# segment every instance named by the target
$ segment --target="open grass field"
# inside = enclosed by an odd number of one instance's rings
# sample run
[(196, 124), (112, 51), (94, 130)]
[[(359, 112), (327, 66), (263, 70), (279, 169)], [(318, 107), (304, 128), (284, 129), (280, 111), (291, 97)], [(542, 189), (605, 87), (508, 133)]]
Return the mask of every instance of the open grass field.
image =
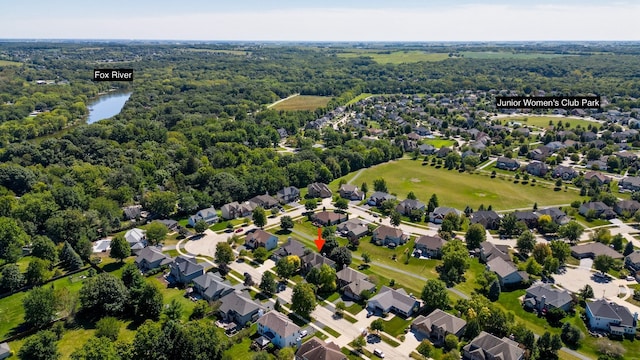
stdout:
[[(400, 200), (404, 199), (409, 192), (413, 191), (421, 201), (426, 202), (433, 193), (437, 194), (440, 205), (463, 209), (468, 205), (477, 209), (480, 204), (491, 205), (494, 210), (503, 210), (530, 207), (537, 202), (539, 207), (554, 205), (567, 204), (575, 200), (582, 200), (578, 192), (570, 189), (566, 191), (554, 191), (551, 185), (548, 189), (539, 183), (535, 186), (515, 184), (511, 181), (497, 178), (493, 179), (487, 174), (478, 174), (460, 173), (455, 170), (438, 169), (429, 165), (423, 166), (421, 161), (405, 160), (399, 160), (379, 165), (362, 171), (356, 181), (358, 183), (367, 182), (371, 188), (375, 179), (385, 178), (389, 192), (397, 194)], [(344, 177), (347, 181), (356, 175), (349, 174)]]
[(321, 96), (298, 95), (274, 105), (272, 109), (279, 110), (287, 111), (306, 110), (315, 110), (322, 107), (325, 107), (331, 99), (331, 97)]
[(350, 52), (346, 52), (338, 54), (338, 57), (348, 58), (365, 57), (370, 57), (379, 64), (390, 64), (413, 63), (425, 61), (428, 62), (433, 62), (442, 61), (449, 58), (447, 53), (430, 53), (415, 50), (411, 51), (378, 52), (374, 51), (368, 51), (364, 51)]
[(540, 53), (533, 52), (527, 53), (517, 53), (502, 51), (498, 52), (488, 51), (465, 51), (460, 53), (464, 58), (473, 59), (524, 59), (547, 58), (553, 58), (567, 56), (575, 56), (573, 55), (562, 54)]
[(20, 66), (24, 63), (19, 62), (4, 60), (0, 60), (0, 66)]
[(447, 139), (436, 138), (432, 139), (427, 139), (422, 141), (426, 144), (430, 144), (436, 148), (447, 147), (453, 146), (456, 141), (451, 139)]
[(356, 96), (356, 97), (345, 104), (346, 106), (357, 103), (359, 101), (367, 98), (374, 95), (375, 94), (369, 93), (361, 93), (360, 95)]
[(514, 117), (502, 118), (501, 120), (509, 122), (513, 121), (522, 123), (524, 125), (534, 126), (546, 129), (550, 127), (549, 122), (551, 121), (555, 126), (560, 120), (565, 126), (569, 124), (570, 128), (575, 128), (579, 126), (585, 129), (590, 125), (594, 126), (595, 125), (600, 126), (599, 122), (590, 121), (582, 119), (574, 118), (569, 118), (554, 116), (527, 116), (525, 117)]

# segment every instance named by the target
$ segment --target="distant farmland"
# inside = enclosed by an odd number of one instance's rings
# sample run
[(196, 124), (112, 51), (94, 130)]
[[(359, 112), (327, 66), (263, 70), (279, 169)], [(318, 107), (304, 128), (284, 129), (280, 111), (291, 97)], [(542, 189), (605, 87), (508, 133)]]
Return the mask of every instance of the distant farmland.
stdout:
[(448, 53), (429, 53), (422, 51), (405, 51), (383, 52), (376, 52), (363, 50), (365, 51), (348, 52), (340, 53), (336, 56), (344, 58), (370, 57), (378, 63), (383, 64), (392, 63), (390, 64), (412, 63), (424, 61), (431, 62), (441, 61), (449, 58)]
[(24, 63), (19, 62), (4, 60), (0, 60), (0, 66), (19, 66), (23, 64)]
[(290, 111), (303, 110), (315, 110), (322, 107), (325, 107), (331, 99), (331, 97), (319, 96), (298, 95), (285, 100), (274, 105), (272, 108), (276, 110)]

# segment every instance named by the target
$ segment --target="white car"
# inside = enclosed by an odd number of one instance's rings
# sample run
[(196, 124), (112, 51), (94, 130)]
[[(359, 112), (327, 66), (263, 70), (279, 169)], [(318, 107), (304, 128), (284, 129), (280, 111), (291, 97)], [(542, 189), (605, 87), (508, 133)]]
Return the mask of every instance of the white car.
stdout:
[(302, 330), (300, 333), (300, 337), (304, 337), (308, 335), (308, 331), (306, 330)]
[(384, 358), (385, 356), (384, 352), (383, 352), (379, 349), (374, 349), (373, 353), (380, 358)]

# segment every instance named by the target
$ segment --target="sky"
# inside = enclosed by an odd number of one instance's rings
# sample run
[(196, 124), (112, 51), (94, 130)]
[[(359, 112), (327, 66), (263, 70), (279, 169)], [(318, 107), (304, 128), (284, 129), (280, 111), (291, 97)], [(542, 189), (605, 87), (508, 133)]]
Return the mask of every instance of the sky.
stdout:
[(114, 0), (108, 1), (74, 0), (2, 0), (0, 4), (0, 39), (85, 39), (255, 41), (482, 41), (607, 40), (640, 41), (640, 26), (635, 25), (640, 17), (640, 0), (603, 1), (587, 0), (478, 0), (403, 0), (325, 0), (321, 1), (289, 0), (154, 0)]

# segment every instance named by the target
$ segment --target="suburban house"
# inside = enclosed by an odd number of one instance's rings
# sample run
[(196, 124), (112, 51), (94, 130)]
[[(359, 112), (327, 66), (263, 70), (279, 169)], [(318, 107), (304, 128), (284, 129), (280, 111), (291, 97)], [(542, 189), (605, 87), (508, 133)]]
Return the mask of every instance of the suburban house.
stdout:
[(258, 333), (267, 338), (277, 347), (281, 349), (285, 347), (293, 347), (297, 348), (301, 346), (300, 334), (301, 328), (286, 316), (279, 312), (274, 310), (269, 312), (258, 319)]
[(364, 196), (365, 196), (364, 192), (360, 191), (357, 186), (349, 184), (342, 184), (339, 190), (340, 197), (351, 200), (356, 200), (360, 201), (364, 200)]
[(221, 207), (222, 219), (229, 220), (241, 217), (247, 217), (252, 215), (253, 210), (257, 207), (255, 203), (249, 202), (248, 201), (240, 203), (234, 201), (230, 203), (226, 204)]
[(536, 284), (527, 289), (523, 301), (523, 306), (528, 309), (534, 309), (538, 311), (546, 310), (550, 310), (554, 308), (561, 309), (565, 311), (570, 311), (573, 305), (573, 299), (570, 293), (566, 290), (556, 288), (549, 284)]
[(527, 173), (532, 174), (530, 175), (538, 176), (542, 177), (545, 176), (548, 171), (548, 167), (545, 163), (538, 161), (533, 161), (527, 165), (526, 168)]
[(622, 259), (623, 255), (619, 253), (610, 247), (601, 243), (597, 242), (593, 242), (591, 243), (573, 246), (571, 248), (571, 252), (572, 256), (578, 259), (587, 258), (594, 258), (599, 255), (607, 255), (615, 259)]
[(193, 281), (194, 285), (193, 287), (195, 292), (199, 294), (204, 300), (211, 301), (217, 300), (234, 291), (232, 284), (228, 280), (224, 280), (220, 277), (210, 272), (208, 272), (197, 277)]
[(416, 239), (414, 247), (415, 247), (417, 253), (418, 251), (421, 257), (422, 256), (434, 258), (440, 258), (442, 254), (442, 247), (446, 244), (445, 240), (436, 235), (436, 236), (424, 235)]
[(264, 209), (270, 209), (274, 207), (279, 205), (279, 201), (271, 196), (267, 194), (263, 195), (259, 195), (254, 197), (249, 200), (249, 202), (261, 207)]
[(555, 178), (560, 178), (565, 181), (569, 181), (573, 179), (578, 176), (578, 172), (575, 170), (573, 168), (561, 165), (559, 165), (554, 168), (552, 175)]
[(358, 239), (367, 235), (369, 231), (368, 226), (366, 226), (364, 222), (356, 218), (357, 219), (351, 219), (345, 222), (344, 222), (337, 226), (337, 231), (343, 236), (350, 240)]
[(397, 246), (406, 243), (408, 239), (408, 235), (404, 234), (401, 229), (388, 226), (384, 225), (381, 225), (373, 231), (372, 239), (376, 244), (381, 245), (387, 245), (392, 243)]
[(411, 199), (405, 199), (397, 205), (395, 209), (401, 214), (404, 215), (410, 215), (413, 210), (417, 210), (424, 211), (426, 207), (423, 203), (417, 200)]
[(423, 337), (431, 339), (434, 343), (443, 343), (445, 338), (448, 334), (452, 334), (459, 338), (464, 332), (466, 325), (466, 321), (462, 319), (438, 309), (436, 309), (427, 316), (421, 315), (415, 318), (411, 325), (411, 330)]
[(587, 302), (586, 307), (586, 316), (589, 322), (590, 329), (594, 329), (607, 331), (613, 335), (635, 335), (637, 325), (638, 313), (631, 314), (628, 308), (617, 304), (613, 302), (609, 302), (604, 299), (600, 299), (592, 302)]
[(129, 230), (125, 233), (124, 237), (130, 246), (133, 253), (136, 254), (142, 249), (147, 246), (146, 235), (146, 230), (141, 229), (137, 228), (134, 228)]
[(286, 187), (281, 190), (277, 192), (276, 197), (279, 201), (280, 203), (285, 204), (289, 203), (294, 202), (300, 199), (300, 190), (297, 188), (293, 186), (288, 186), (290, 187)]
[(441, 224), (446, 216), (450, 213), (453, 213), (459, 216), (462, 215), (462, 211), (459, 210), (451, 207), (437, 207), (432, 211), (434, 212), (429, 213), (429, 221), (435, 224)]
[(516, 211), (513, 213), (518, 221), (522, 221), (526, 224), (529, 229), (537, 227), (538, 221), (538, 215), (531, 211)]
[(625, 257), (625, 265), (630, 269), (636, 272), (640, 271), (640, 250), (636, 250), (630, 254)]
[(405, 317), (409, 317), (413, 315), (413, 313), (419, 310), (421, 306), (420, 302), (413, 297), (408, 295), (405, 290), (401, 288), (398, 290), (383, 286), (377, 294), (368, 300), (367, 307), (371, 312), (384, 314), (392, 312)]
[(616, 213), (608, 206), (602, 202), (598, 201), (593, 202), (588, 202), (581, 205), (578, 210), (580, 214), (586, 217), (590, 216), (598, 218), (610, 219), (616, 217)]
[(368, 204), (372, 206), (380, 206), (384, 201), (391, 200), (395, 199), (396, 197), (385, 192), (382, 192), (376, 191), (369, 197)]
[(341, 348), (339, 346), (332, 342), (327, 343), (318, 338), (314, 337), (302, 344), (295, 354), (295, 360), (347, 360), (346, 355), (341, 352)]
[(278, 237), (261, 229), (256, 229), (246, 235), (245, 243), (245, 247), (252, 249), (256, 249), (259, 247), (264, 247), (268, 251), (273, 249), (277, 247), (278, 241)]
[(218, 217), (216, 209), (213, 207), (200, 210), (194, 215), (190, 216), (188, 220), (188, 224), (193, 228), (198, 221), (203, 220), (209, 225), (213, 224), (219, 221), (219, 217)]
[(468, 360), (483, 360), (488, 359), (499, 360), (523, 360), (524, 356), (525, 350), (520, 347), (518, 343), (506, 337), (501, 339), (484, 331), (482, 331), (478, 336), (473, 339), (470, 343), (463, 347), (463, 359)]
[(172, 258), (162, 253), (161, 249), (154, 247), (147, 247), (140, 250), (136, 256), (135, 263), (139, 269), (143, 272), (145, 272), (162, 266), (171, 264), (174, 260)]
[(540, 216), (545, 215), (549, 215), (551, 218), (556, 224), (563, 225), (569, 222), (570, 218), (563, 211), (558, 208), (554, 207), (550, 208), (547, 208), (539, 210), (536, 211), (536, 214)]
[(513, 171), (518, 169), (520, 166), (519, 162), (514, 159), (509, 158), (502, 156), (500, 156), (497, 160), (496, 164), (496, 168), (500, 169)]
[(517, 284), (523, 281), (528, 281), (528, 274), (523, 271), (519, 271), (512, 261), (507, 261), (501, 257), (495, 257), (487, 262), (487, 269), (495, 273), (496, 273), (501, 286), (507, 286)]
[(486, 263), (494, 258), (499, 257), (506, 261), (511, 261), (511, 258), (509, 254), (509, 245), (497, 245), (493, 243), (488, 241), (483, 241), (480, 245), (478, 257), (482, 262)]
[(624, 178), (620, 180), (618, 184), (620, 192), (621, 191), (625, 191), (623, 190), (632, 191), (631, 192), (640, 190), (640, 177), (624, 177)]
[(313, 221), (324, 226), (330, 226), (339, 224), (343, 222), (347, 221), (348, 218), (346, 214), (327, 211), (322, 211), (314, 214), (312, 216)]
[(161, 219), (156, 221), (166, 226), (169, 231), (178, 231), (179, 225), (180, 224), (176, 221), (171, 219)]
[(308, 196), (314, 198), (328, 198), (332, 196), (332, 192), (326, 184), (317, 182), (308, 185)]
[(291, 255), (295, 255), (301, 258), (307, 253), (310, 252), (303, 244), (293, 238), (289, 237), (286, 243), (276, 250), (271, 257), (273, 261), (277, 262), (281, 258)]
[(325, 264), (335, 269), (336, 263), (332, 260), (318, 253), (314, 252), (309, 252), (309, 253), (301, 257), (301, 270), (302, 274), (306, 274), (313, 268), (318, 268), (324, 264)]
[(361, 299), (362, 292), (366, 290), (374, 294), (376, 290), (376, 285), (369, 281), (366, 275), (348, 267), (346, 267), (336, 272), (338, 287), (341, 291), (344, 297), (358, 301)]
[(473, 224), (478, 223), (484, 226), (488, 230), (496, 230), (499, 228), (501, 220), (500, 216), (493, 210), (484, 210), (482, 211), (477, 211), (471, 214), (471, 223)]
[(623, 200), (618, 202), (614, 205), (613, 209), (615, 212), (617, 214), (624, 217), (630, 217), (634, 215), (640, 208), (640, 202), (633, 200)]
[(204, 273), (204, 267), (196, 262), (195, 258), (190, 258), (180, 255), (171, 263), (170, 268), (170, 274), (173, 278), (175, 282), (183, 284), (187, 284), (192, 281), (196, 278)]
[(583, 177), (586, 181), (590, 183), (594, 181), (600, 186), (601, 186), (610, 182), (611, 180), (610, 178), (599, 172), (595, 171), (589, 171), (585, 173)]
[(137, 220), (141, 218), (142, 212), (142, 206), (140, 205), (132, 205), (134, 206), (129, 206), (122, 208), (125, 220)]
[(429, 144), (423, 144), (418, 146), (418, 149), (421, 155), (432, 155), (436, 150), (436, 149), (433, 145)]
[(257, 320), (260, 315), (264, 310), (263, 306), (249, 298), (248, 296), (238, 291), (234, 291), (229, 293), (220, 299), (221, 305), (217, 311), (221, 316), (222, 320), (229, 323), (234, 323), (243, 328), (247, 323)]

